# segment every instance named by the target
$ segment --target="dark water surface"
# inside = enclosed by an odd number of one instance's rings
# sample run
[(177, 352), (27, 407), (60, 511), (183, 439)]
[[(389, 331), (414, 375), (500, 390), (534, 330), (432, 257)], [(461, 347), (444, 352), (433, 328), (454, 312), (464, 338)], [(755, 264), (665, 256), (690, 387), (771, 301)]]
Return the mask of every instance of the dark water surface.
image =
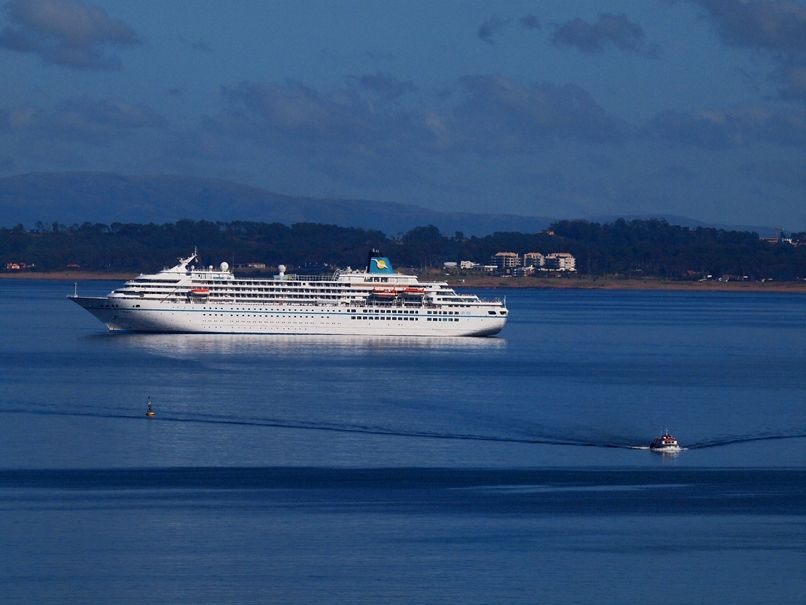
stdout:
[[(143, 602), (522, 603), (640, 603), (667, 597), (686, 603), (802, 603), (806, 561), (806, 295), (726, 293), (507, 291), (512, 320), (498, 339), (407, 339), (183, 335), (111, 335), (91, 316), (65, 299), (71, 283), (1, 281), (0, 291), (0, 601), (67, 603)], [(688, 449), (676, 457), (660, 456), (640, 448), (667, 426)], [(117, 283), (82, 284), (82, 294), (106, 293)], [(158, 416), (150, 421), (143, 416), (146, 396), (153, 398)]]

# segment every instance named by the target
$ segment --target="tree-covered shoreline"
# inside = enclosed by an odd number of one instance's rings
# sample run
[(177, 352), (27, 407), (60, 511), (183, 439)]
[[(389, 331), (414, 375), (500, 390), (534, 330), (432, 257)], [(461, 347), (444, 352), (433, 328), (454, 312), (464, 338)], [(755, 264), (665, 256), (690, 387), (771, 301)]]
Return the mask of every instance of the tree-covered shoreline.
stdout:
[(368, 248), (380, 248), (396, 265), (422, 269), (441, 266), (444, 261), (469, 260), (487, 265), (495, 252), (569, 252), (576, 257), (578, 273), (591, 276), (640, 276), (689, 281), (707, 275), (726, 275), (753, 280), (792, 280), (806, 278), (806, 246), (764, 241), (754, 233), (700, 227), (692, 229), (673, 225), (661, 220), (620, 220), (604, 224), (578, 220), (559, 221), (542, 233), (495, 233), (481, 237), (466, 237), (460, 232), (445, 236), (434, 226), (418, 227), (392, 239), (380, 231), (310, 223), (285, 224), (237, 221), (218, 222), (184, 220), (165, 224), (127, 224), (37, 225), (32, 230), (22, 226), (0, 229), (0, 267), (12, 262), (32, 264), (35, 271), (60, 271), (71, 265), (91, 272), (153, 271), (198, 247), (205, 265), (219, 262), (285, 264), (292, 270), (315, 271), (327, 267), (364, 266)]

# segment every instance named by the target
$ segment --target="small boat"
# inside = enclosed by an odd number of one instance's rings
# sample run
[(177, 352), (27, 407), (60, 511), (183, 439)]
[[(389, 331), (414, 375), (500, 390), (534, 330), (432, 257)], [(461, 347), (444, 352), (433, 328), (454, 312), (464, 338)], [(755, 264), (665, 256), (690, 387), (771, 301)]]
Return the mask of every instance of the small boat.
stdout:
[(150, 399), (150, 397), (148, 397), (147, 402), (147, 409), (145, 415), (150, 418), (156, 416), (156, 414), (152, 407), (152, 403)]
[(653, 439), (649, 446), (649, 450), (659, 453), (676, 453), (682, 451), (677, 439), (670, 434), (669, 435), (668, 428), (662, 435)]
[(190, 296), (195, 297), (205, 297), (209, 296), (209, 292), (210, 292), (208, 288), (193, 288), (190, 292)]

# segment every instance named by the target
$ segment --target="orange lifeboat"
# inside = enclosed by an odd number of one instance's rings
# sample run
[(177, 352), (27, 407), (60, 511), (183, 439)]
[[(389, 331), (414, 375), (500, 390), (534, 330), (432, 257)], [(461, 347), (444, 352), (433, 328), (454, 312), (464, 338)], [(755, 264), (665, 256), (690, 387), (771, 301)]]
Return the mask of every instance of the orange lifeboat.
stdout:
[(398, 294), (394, 288), (374, 288), (372, 292), (373, 296), (380, 299), (391, 299), (393, 298)]

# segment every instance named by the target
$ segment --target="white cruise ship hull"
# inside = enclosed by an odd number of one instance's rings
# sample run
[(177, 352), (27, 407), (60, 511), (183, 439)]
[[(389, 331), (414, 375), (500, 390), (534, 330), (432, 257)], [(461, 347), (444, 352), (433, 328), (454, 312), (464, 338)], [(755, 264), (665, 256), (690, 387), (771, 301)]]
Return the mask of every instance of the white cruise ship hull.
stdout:
[(114, 297), (89, 297), (71, 296), (70, 299), (91, 313), (112, 331), (170, 333), (286, 334), (388, 336), (488, 336), (496, 334), (503, 329), (507, 318), (498, 305), (480, 305), (449, 312), (422, 308), (406, 309), (352, 306), (318, 305), (307, 306), (276, 304), (221, 303), (160, 301)]
[(475, 295), (455, 292), (444, 282), (419, 282), (416, 276), (394, 272), (390, 260), (371, 250), (366, 270), (338, 270), (331, 274), (308, 276), (286, 275), (284, 265), (277, 266), (279, 273), (271, 278), (236, 278), (225, 261), (218, 269), (191, 264), (199, 259), (195, 250), (191, 256), (178, 259), (178, 264), (152, 274), (142, 274), (102, 297), (80, 297), (77, 286), (72, 300), (95, 316), (112, 331), (167, 333), (206, 333), (239, 334), (400, 336), (488, 336), (501, 332), (509, 313), (502, 299), (484, 300)]

